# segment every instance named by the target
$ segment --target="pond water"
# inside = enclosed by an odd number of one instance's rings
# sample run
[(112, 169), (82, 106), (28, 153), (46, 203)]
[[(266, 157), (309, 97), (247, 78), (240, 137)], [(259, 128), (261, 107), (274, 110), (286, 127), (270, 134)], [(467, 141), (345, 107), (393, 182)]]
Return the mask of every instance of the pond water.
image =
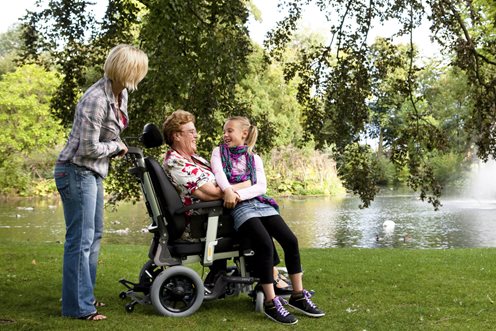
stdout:
[[(298, 237), (301, 247), (328, 248), (333, 247), (360, 247), (367, 248), (382, 247), (427, 248), (496, 247), (496, 200), (442, 198), (443, 205), (437, 212), (428, 204), (419, 200), (415, 194), (379, 194), (368, 209), (358, 209), (360, 201), (353, 197), (338, 199), (324, 197), (278, 198), (282, 215)], [(0, 202), (0, 240), (44, 242), (63, 242), (65, 231), (62, 206), (59, 201), (39, 201), (25, 200), (16, 202)], [(147, 232), (148, 219), (143, 202), (137, 204), (125, 203), (119, 205), (117, 211), (106, 210), (104, 242), (110, 243), (149, 244), (152, 235)]]

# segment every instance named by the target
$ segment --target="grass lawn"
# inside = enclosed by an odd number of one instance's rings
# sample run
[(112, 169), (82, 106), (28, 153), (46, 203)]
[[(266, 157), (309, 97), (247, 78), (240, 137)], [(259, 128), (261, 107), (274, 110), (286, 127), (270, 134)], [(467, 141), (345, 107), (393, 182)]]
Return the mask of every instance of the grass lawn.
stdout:
[(395, 249), (304, 249), (301, 253), (305, 271), (304, 282), (306, 288), (316, 290), (314, 301), (328, 314), (318, 320), (299, 315), (299, 324), (289, 327), (274, 323), (255, 311), (250, 298), (244, 294), (238, 297), (205, 302), (194, 315), (184, 318), (169, 318), (158, 315), (151, 306), (136, 305), (134, 313), (126, 313), (123, 301), (117, 296), (125, 288), (117, 282), (121, 277), (136, 282), (141, 265), (146, 261), (148, 247), (143, 246), (102, 244), (96, 292), (97, 298), (108, 305), (99, 310), (108, 316), (108, 320), (97, 322), (81, 321), (60, 317), (61, 271), (63, 248), (61, 244), (47, 243), (13, 242), (4, 239), (0, 244), (0, 291), (1, 295), (0, 330), (86, 330), (91, 329), (119, 331), (124, 330), (285, 330), (289, 328), (303, 330), (494, 330), (496, 323), (496, 286), (496, 249), (405, 250)]

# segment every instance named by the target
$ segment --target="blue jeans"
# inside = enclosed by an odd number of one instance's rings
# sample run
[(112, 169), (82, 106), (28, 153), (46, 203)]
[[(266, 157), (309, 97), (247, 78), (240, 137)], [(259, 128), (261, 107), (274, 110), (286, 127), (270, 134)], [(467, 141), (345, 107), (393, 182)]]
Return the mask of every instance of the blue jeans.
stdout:
[(94, 291), (100, 246), (103, 230), (103, 206), (104, 202), (102, 178), (94, 172), (86, 168), (69, 163), (55, 165), (54, 174), (55, 181), (63, 204), (66, 227), (66, 232), (64, 248), (62, 288), (62, 315), (70, 317), (82, 317), (93, 313), (97, 310), (94, 305)]

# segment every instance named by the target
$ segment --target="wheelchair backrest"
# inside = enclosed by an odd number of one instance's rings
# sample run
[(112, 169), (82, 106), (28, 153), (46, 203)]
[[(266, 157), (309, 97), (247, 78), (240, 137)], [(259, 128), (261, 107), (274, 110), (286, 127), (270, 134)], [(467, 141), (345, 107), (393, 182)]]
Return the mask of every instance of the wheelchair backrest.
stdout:
[(145, 157), (145, 164), (149, 172), (152, 183), (159, 202), (162, 213), (168, 223), (167, 228), (169, 235), (169, 241), (173, 241), (181, 236), (185, 229), (186, 222), (184, 214), (176, 214), (177, 210), (183, 207), (183, 204), (175, 188), (165, 173), (161, 165), (154, 159), (150, 157)]

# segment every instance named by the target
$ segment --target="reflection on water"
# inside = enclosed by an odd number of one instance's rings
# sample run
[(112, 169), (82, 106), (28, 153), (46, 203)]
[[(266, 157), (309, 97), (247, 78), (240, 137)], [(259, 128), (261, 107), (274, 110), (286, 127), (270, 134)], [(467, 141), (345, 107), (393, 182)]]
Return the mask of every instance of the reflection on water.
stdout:
[[(358, 209), (359, 200), (354, 198), (344, 199), (338, 202), (323, 198), (310, 198), (301, 200), (287, 199), (282, 204), (282, 213), (298, 235), (303, 245), (309, 247), (395, 247), (418, 248), (489, 247), (496, 247), (496, 200), (483, 201), (471, 200), (443, 200), (443, 207), (438, 211), (434, 211), (431, 205), (419, 200), (413, 195), (377, 196), (369, 209)], [(394, 230), (389, 231), (382, 225), (387, 221), (394, 221)]]
[[(383, 195), (377, 197), (368, 209), (358, 209), (359, 200), (355, 198), (347, 198), (339, 200), (323, 197), (293, 198), (278, 199), (283, 217), (298, 236), (301, 247), (368, 247), (443, 248), (468, 247), (496, 247), (496, 200), (443, 199), (443, 207), (438, 211), (434, 211), (431, 205), (418, 200), (415, 195)], [(65, 231), (62, 206), (59, 202), (42, 201), (36, 203), (23, 201), (16, 203), (0, 203), (0, 240), (63, 242)], [(143, 203), (134, 204), (121, 204), (116, 212), (107, 209), (105, 217), (105, 231), (104, 242), (119, 243), (148, 244), (152, 236), (146, 231), (148, 220)], [(393, 221), (395, 226), (383, 227), (385, 221)]]

